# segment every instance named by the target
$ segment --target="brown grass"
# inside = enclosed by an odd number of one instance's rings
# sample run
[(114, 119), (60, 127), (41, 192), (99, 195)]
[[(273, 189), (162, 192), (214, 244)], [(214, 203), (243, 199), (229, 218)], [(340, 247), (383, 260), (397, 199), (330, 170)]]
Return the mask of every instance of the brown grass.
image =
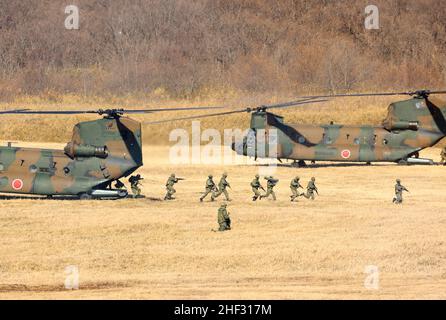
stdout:
[[(106, 201), (0, 200), (0, 298), (52, 299), (165, 298), (203, 299), (218, 298), (278, 299), (317, 298), (379, 298), (415, 299), (446, 298), (446, 245), (444, 235), (446, 229), (444, 167), (382, 165), (364, 166), (323, 166), (318, 168), (296, 169), (284, 166), (278, 167), (276, 176), (281, 180), (277, 188), (278, 201), (251, 202), (249, 182), (260, 167), (249, 165), (217, 166), (190, 165), (174, 166), (167, 163), (168, 147), (146, 146), (144, 150), (145, 165), (140, 171), (145, 178), (144, 192), (149, 198), (138, 200)], [(198, 198), (208, 172), (217, 176), (226, 169), (232, 186), (230, 193), (234, 200), (229, 205), (234, 229), (224, 233), (211, 232), (216, 226), (216, 212), (220, 201), (199, 203)], [(304, 199), (296, 203), (289, 202), (289, 180), (298, 173), (305, 182), (315, 174), (321, 195), (313, 202)], [(177, 184), (178, 200), (167, 202), (157, 201), (164, 196), (164, 181), (172, 171), (188, 179)], [(66, 265), (78, 265), (80, 272), (80, 290), (63, 290)], [(366, 265), (377, 265), (380, 271), (380, 288), (375, 290), (364, 289), (365, 269)], [(397, 176), (410, 191), (401, 207), (392, 205), (393, 185)], [(439, 149), (430, 149), (421, 156), (431, 156), (438, 160)]]

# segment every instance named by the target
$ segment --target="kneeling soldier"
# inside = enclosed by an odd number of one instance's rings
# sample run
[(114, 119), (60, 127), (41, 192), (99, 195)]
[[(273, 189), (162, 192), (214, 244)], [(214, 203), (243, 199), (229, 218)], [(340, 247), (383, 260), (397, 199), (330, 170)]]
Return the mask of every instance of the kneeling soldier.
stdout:
[(176, 199), (172, 197), (175, 192), (176, 194), (176, 191), (173, 186), (174, 186), (174, 184), (178, 183), (179, 180), (185, 180), (182, 178), (177, 178), (176, 179), (175, 174), (171, 174), (166, 183), (166, 188), (167, 192), (164, 198), (164, 200), (171, 200)]
[(394, 197), (392, 202), (396, 204), (400, 204), (404, 201), (403, 200), (402, 194), (404, 190), (405, 191), (410, 192), (401, 184), (401, 180), (399, 179), (396, 180), (395, 189), (395, 197)]
[(230, 213), (226, 210), (227, 204), (225, 203), (223, 203), (218, 210), (218, 218), (219, 230), (217, 231), (222, 231), (231, 230), (231, 221), (229, 215)]

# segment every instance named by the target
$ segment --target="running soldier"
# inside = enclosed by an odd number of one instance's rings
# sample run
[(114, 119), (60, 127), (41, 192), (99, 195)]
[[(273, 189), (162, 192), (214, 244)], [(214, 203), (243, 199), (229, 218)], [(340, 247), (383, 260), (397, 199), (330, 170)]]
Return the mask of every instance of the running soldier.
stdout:
[(292, 195), (290, 196), (291, 200), (292, 203), (298, 196), (303, 195), (303, 193), (299, 195), (298, 188), (303, 188), (299, 181), (301, 177), (297, 176), (295, 178), (291, 180), (290, 184), (290, 188), (292, 192)]
[(211, 196), (211, 201), (213, 201), (217, 198), (222, 194), (224, 194), (226, 199), (226, 201), (231, 201), (229, 197), (229, 195), (226, 189), (228, 186), (230, 189), (230, 184), (228, 183), (226, 179), (228, 175), (227, 175), (226, 171), (222, 176), (219, 182), (218, 187), (218, 191)]
[(260, 175), (256, 174), (254, 179), (252, 181), (250, 185), (251, 185), (254, 195), (252, 199), (254, 201), (255, 201), (261, 196), (259, 190), (260, 189), (262, 189), (264, 192), (265, 190), (261, 184), (259, 180), (259, 176)]
[(269, 197), (269, 195), (272, 195), (274, 201), (276, 200), (276, 196), (274, 191), (273, 189), (278, 182), (280, 180), (276, 179), (275, 180), (272, 176), (268, 176), (264, 178), (267, 180), (267, 190), (265, 194), (260, 196), (260, 199)]
[(211, 175), (209, 175), (205, 185), (205, 191), (201, 197), (200, 196), (200, 201), (201, 203), (210, 192), (211, 194), (211, 200), (214, 201), (212, 198), (212, 196), (216, 190), (216, 186), (213, 180), (213, 176)]
[(318, 192), (318, 190), (315, 184), (315, 177), (312, 177), (310, 181), (308, 183), (307, 188), (307, 192), (306, 194), (302, 194), (305, 198), (313, 200), (315, 199), (315, 197), (314, 193), (316, 192), (317, 195), (319, 195)]

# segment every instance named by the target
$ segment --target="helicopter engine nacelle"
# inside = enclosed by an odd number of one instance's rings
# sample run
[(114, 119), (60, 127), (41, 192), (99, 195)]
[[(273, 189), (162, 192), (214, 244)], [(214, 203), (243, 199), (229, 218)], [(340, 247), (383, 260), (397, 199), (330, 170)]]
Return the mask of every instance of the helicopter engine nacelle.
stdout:
[(417, 121), (390, 121), (386, 123), (384, 123), (384, 128), (390, 131), (397, 130), (413, 130), (415, 131), (419, 129), (419, 126)]
[(90, 157), (107, 158), (108, 154), (108, 150), (106, 146), (99, 147), (90, 145), (80, 144), (70, 142), (65, 146), (64, 150), (66, 154), (72, 158), (79, 157)]

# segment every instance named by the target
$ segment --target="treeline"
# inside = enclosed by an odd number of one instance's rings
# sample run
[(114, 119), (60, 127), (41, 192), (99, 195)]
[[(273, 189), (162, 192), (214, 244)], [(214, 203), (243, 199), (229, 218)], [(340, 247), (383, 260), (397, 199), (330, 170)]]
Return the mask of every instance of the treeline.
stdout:
[[(368, 30), (364, 27), (365, 9), (370, 1), (250, 0), (56, 0), (23, 0), (19, 1), (0, 1), (0, 99), (12, 99), (18, 95), (38, 95), (50, 92), (56, 94), (73, 94), (85, 96), (132, 95), (165, 95), (171, 98), (192, 98), (213, 92), (280, 93), (333, 92), (360, 90), (382, 90), (399, 88), (446, 87), (446, 6), (442, 0), (402, 0), (374, 1), (379, 9), (379, 30)], [(80, 30), (67, 30), (63, 24), (67, 16), (64, 11), (67, 5), (77, 5), (80, 11)]]

